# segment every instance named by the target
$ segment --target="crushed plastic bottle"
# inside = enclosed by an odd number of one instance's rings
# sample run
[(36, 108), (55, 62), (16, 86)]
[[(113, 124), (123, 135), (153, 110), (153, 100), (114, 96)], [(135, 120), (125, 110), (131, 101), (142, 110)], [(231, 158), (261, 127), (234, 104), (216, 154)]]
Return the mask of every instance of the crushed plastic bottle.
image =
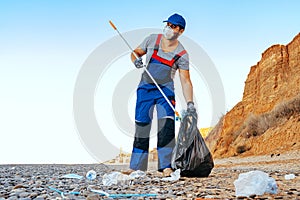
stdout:
[(295, 178), (295, 174), (287, 174), (286, 176), (285, 174), (285, 179), (288, 180), (294, 179)]
[(139, 170), (135, 171), (134, 171), (128, 176), (133, 179), (141, 177), (145, 177), (146, 175), (147, 174), (143, 171)]
[(273, 194), (277, 194), (277, 185), (275, 180), (266, 173), (258, 170), (254, 170), (256, 171), (252, 171), (245, 173), (240, 174), (237, 180), (234, 181), (234, 183), (236, 191), (236, 195), (237, 197), (242, 196), (248, 197), (251, 195), (263, 195), (265, 192)]
[(86, 178), (91, 181), (92, 180), (94, 180), (96, 178), (97, 174), (94, 170), (89, 170), (86, 174)]
[(131, 185), (134, 178), (133, 178), (128, 175), (123, 174), (120, 172), (112, 172), (108, 174), (103, 175), (102, 182), (104, 186), (110, 186), (115, 184), (116, 185)]

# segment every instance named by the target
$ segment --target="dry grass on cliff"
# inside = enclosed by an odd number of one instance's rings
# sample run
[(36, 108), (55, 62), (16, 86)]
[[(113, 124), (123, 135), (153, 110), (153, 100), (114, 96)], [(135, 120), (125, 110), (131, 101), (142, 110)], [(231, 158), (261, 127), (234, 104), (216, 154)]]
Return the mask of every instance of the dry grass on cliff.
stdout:
[(226, 140), (222, 139), (220, 134), (221, 134), (224, 124), (224, 116), (220, 119), (217, 125), (213, 128), (205, 139), (206, 143), (213, 154), (217, 151), (216, 146), (220, 145), (224, 147), (228, 144), (232, 143), (230, 147), (235, 148), (235, 153), (241, 154), (251, 149), (251, 145), (247, 144), (248, 138), (263, 135), (267, 130), (271, 128), (278, 127), (293, 118), (296, 118), (300, 116), (300, 95), (299, 95), (288, 101), (282, 102), (278, 104), (269, 112), (259, 115), (250, 114), (243, 124), (239, 129), (234, 132), (230, 134), (230, 138)]
[(271, 111), (267, 113), (265, 113), (261, 115), (257, 115), (251, 114), (248, 118), (245, 123), (246, 131), (246, 137), (256, 136), (261, 135), (267, 130), (272, 127), (274, 127), (280, 124), (281, 123), (283, 123), (290, 118), (290, 117), (295, 116), (300, 114), (300, 95), (299, 95), (294, 98), (288, 101), (282, 102), (276, 105), (274, 109)]
[(221, 130), (222, 132), (224, 117), (225, 119), (225, 115), (222, 115), (220, 119), (219, 118), (219, 122), (213, 127), (215, 128), (212, 128), (205, 139), (207, 145), (210, 150), (215, 146), (220, 136)]

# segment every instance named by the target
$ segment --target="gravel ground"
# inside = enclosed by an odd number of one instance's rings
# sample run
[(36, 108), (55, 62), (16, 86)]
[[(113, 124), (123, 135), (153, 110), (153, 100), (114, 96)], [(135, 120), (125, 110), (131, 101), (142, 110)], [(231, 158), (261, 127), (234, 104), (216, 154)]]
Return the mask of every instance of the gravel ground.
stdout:
[[(127, 168), (126, 164), (117, 166), (100, 164), (74, 165), (60, 165), (56, 164), (34, 165), (0, 165), (0, 200), (5, 199), (35, 199), (39, 200), (46, 199), (111, 199), (92, 192), (91, 189), (104, 191), (110, 194), (158, 194), (154, 197), (121, 197), (117, 199), (300, 199), (300, 151), (289, 152), (291, 153), (264, 156), (260, 156), (241, 158), (237, 157), (222, 159), (215, 159), (215, 167), (209, 177), (205, 178), (189, 178), (181, 177), (178, 181), (172, 182), (162, 181), (160, 175), (155, 169), (155, 165), (151, 165), (146, 177), (135, 179), (132, 185), (124, 184), (109, 186), (104, 186), (102, 182), (103, 175), (114, 171), (119, 171)], [(265, 172), (275, 179), (278, 186), (278, 193), (273, 195), (270, 194), (258, 195), (245, 198), (235, 196), (235, 188), (233, 182), (237, 179), (239, 174), (254, 170), (260, 170)], [(85, 173), (90, 170), (94, 170), (98, 173), (96, 179), (91, 181), (85, 178)], [(82, 179), (76, 179), (64, 178), (61, 176), (72, 173), (84, 176)], [(288, 174), (293, 174), (297, 177), (291, 180), (287, 180), (283, 177)], [(79, 192), (79, 194), (68, 194), (68, 192)], [(63, 196), (58, 192), (60, 191), (65, 192)], [(49, 187), (55, 188), (59, 191), (55, 191)]]

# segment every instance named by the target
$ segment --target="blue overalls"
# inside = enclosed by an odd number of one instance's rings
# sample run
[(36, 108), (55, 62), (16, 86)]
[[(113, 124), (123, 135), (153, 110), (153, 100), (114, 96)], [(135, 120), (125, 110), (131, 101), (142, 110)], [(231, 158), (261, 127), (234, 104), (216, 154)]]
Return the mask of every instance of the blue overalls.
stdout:
[[(149, 141), (149, 137), (154, 106), (156, 105), (158, 124), (158, 136), (157, 140), (158, 162), (158, 170), (161, 171), (166, 168), (171, 168), (171, 159), (173, 148), (175, 144), (175, 132), (174, 111), (169, 105), (146, 72), (144, 72), (137, 90), (137, 97), (135, 115), (135, 126), (136, 124), (135, 136), (130, 164), (130, 168), (134, 170), (139, 170), (146, 171), (148, 163)], [(186, 51), (185, 50), (174, 56), (172, 60), (167, 60), (158, 56), (157, 54), (162, 35), (158, 34), (153, 53), (147, 67), (148, 70), (172, 104), (175, 107), (174, 83), (171, 74), (172, 68), (174, 64)]]

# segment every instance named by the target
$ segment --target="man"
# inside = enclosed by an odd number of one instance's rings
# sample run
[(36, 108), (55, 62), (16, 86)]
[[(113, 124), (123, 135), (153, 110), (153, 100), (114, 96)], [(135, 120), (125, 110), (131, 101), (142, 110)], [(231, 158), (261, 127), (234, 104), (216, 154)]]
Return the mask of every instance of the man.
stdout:
[[(174, 107), (175, 107), (175, 98), (173, 78), (177, 69), (179, 70), (179, 75), (185, 99), (187, 103), (187, 107), (191, 110), (195, 110), (193, 100), (193, 90), (192, 83), (190, 79), (189, 68), (189, 58), (187, 53), (182, 44), (178, 41), (178, 37), (184, 32), (186, 24), (185, 20), (180, 14), (173, 14), (166, 21), (166, 26), (164, 27), (163, 34), (153, 34), (147, 37), (134, 51), (136, 57), (132, 52), (131, 59), (137, 68), (144, 68), (141, 56), (146, 55), (147, 68), (150, 73)], [(148, 161), (149, 137), (153, 112), (153, 107), (156, 106), (158, 121), (158, 136), (157, 140), (158, 162), (158, 171), (163, 172), (163, 176), (169, 176), (172, 171), (171, 166), (171, 159), (173, 148), (175, 144), (175, 133), (174, 110), (160, 92), (149, 75), (144, 71), (137, 90), (137, 97), (135, 115), (135, 121), (136, 127), (132, 153), (130, 164), (130, 169), (127, 173), (137, 170), (147, 171)]]

